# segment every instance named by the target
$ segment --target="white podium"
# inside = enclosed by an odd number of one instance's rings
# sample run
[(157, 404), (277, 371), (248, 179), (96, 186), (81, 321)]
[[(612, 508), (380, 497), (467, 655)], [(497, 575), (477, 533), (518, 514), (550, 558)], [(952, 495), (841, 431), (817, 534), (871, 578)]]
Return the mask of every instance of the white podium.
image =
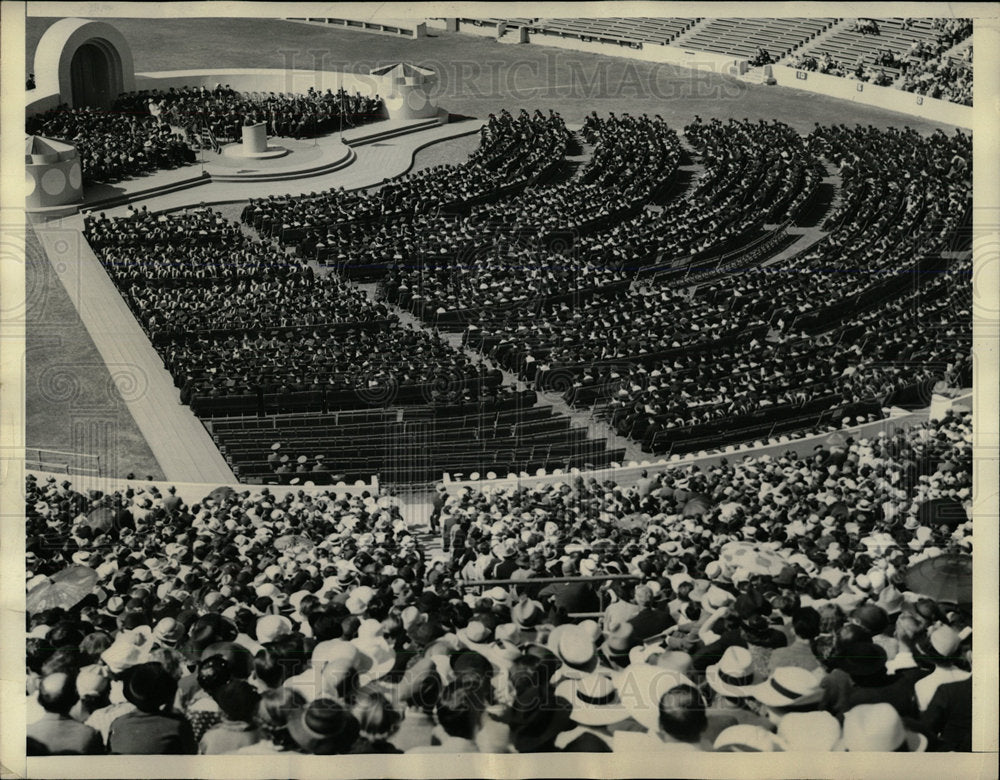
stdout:
[(288, 153), (288, 150), (282, 147), (268, 145), (265, 122), (251, 125), (243, 125), (242, 130), (242, 142), (238, 144), (231, 144), (225, 147), (223, 152), (226, 156), (250, 159), (263, 159), (280, 157)]

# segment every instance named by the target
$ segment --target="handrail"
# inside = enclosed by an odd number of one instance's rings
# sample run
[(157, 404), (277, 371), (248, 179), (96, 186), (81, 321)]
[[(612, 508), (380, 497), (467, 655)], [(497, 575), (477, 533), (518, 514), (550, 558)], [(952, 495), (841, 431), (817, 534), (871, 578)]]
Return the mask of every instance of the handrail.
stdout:
[(562, 583), (591, 582), (595, 580), (602, 581), (627, 581), (643, 579), (639, 575), (595, 574), (590, 576), (578, 576), (556, 577), (513, 579), (501, 579), (458, 581), (457, 585), (464, 588), (509, 585), (542, 585)]
[(39, 455), (44, 452), (45, 453), (60, 455), (65, 455), (74, 457), (89, 458), (100, 460), (100, 455), (91, 453), (79, 452), (70, 452), (33, 446), (24, 448), (26, 452), (33, 452)]

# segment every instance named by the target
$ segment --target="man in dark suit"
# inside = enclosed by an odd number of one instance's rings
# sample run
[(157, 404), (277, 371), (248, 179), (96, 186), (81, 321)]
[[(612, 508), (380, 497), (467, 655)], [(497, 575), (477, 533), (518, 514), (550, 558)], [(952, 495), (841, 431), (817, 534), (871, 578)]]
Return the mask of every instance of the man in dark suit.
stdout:
[(37, 698), (46, 714), (38, 721), (28, 726), (26, 731), (28, 742), (37, 751), (45, 751), (51, 755), (78, 754), (99, 754), (105, 751), (99, 731), (70, 718), (69, 713), (78, 700), (74, 677), (61, 672), (48, 675), (41, 682)]
[(921, 724), (931, 740), (931, 748), (936, 752), (971, 752), (972, 677), (962, 681), (944, 684), (938, 687), (926, 710), (922, 713)]

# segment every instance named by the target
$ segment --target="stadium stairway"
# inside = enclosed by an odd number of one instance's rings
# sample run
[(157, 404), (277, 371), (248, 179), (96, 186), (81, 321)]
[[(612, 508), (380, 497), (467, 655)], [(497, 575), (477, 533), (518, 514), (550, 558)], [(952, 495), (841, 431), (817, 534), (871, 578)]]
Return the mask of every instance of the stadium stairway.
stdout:
[(828, 39), (839, 32), (847, 25), (847, 19), (839, 19), (839, 20), (815, 37), (795, 47), (777, 61), (774, 65), (788, 65), (792, 57), (801, 52), (807, 46), (811, 47), (821, 46)]

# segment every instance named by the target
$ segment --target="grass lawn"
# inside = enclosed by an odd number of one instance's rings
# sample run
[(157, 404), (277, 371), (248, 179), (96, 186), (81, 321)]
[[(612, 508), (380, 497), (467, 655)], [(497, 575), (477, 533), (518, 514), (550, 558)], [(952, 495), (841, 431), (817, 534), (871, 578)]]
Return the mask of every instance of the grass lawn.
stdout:
[[(213, 68), (292, 68), (366, 72), (373, 66), (404, 60), (432, 68), (438, 73), (437, 102), (454, 113), (483, 117), (502, 108), (555, 109), (570, 123), (580, 123), (589, 111), (659, 114), (678, 127), (688, 122), (697, 114), (707, 118), (779, 118), (806, 133), (816, 124), (855, 123), (883, 126), (910, 126), (927, 133), (938, 125), (906, 115), (849, 103), (797, 90), (748, 84), (729, 77), (672, 66), (570, 51), (537, 45), (509, 45), (474, 36), (434, 31), (432, 37), (415, 40), (278, 20), (199, 18), (147, 19), (108, 19), (130, 42), (137, 72)], [(34, 17), (26, 19), (26, 66), (32, 71), (34, 51), (41, 34), (56, 18)]]
[[(33, 228), (29, 226), (26, 235), (26, 361), (25, 393), (27, 446), (99, 456), (104, 476), (123, 476), (130, 472), (163, 480), (164, 475), (113, 381), (111, 375), (41, 246)], [(93, 459), (81, 458), (78, 465), (91, 465)]]

